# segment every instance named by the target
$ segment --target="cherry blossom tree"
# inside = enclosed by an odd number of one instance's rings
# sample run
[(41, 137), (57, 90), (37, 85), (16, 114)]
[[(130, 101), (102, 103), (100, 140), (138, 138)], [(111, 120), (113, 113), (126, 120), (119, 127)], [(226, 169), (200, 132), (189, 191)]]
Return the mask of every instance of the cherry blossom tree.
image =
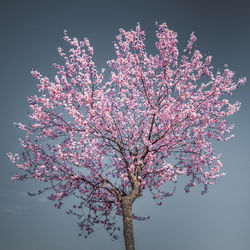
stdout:
[(28, 115), (31, 121), (27, 126), (17, 122), (18, 127), (26, 132), (26, 139), (19, 139), (24, 150), (22, 154), (7, 153), (10, 159), (16, 167), (23, 170), (14, 176), (11, 180), (21, 180), (32, 178), (45, 183), (45, 188), (32, 195), (49, 194), (48, 199), (53, 201), (58, 209), (67, 197), (76, 197), (76, 204), (66, 213), (78, 216), (81, 234), (86, 237), (93, 232), (94, 224), (102, 224), (113, 238), (117, 238), (116, 232), (119, 228), (116, 222), (116, 216), (123, 216), (123, 228), (126, 250), (135, 250), (133, 226), (133, 219), (141, 220), (148, 219), (132, 214), (132, 206), (135, 200), (143, 195), (145, 190), (149, 190), (160, 206), (164, 198), (174, 195), (175, 189), (167, 192), (164, 184), (176, 183), (178, 178), (183, 175), (189, 176), (189, 181), (185, 187), (186, 192), (198, 184), (203, 185), (202, 194), (207, 192), (208, 185), (215, 183), (216, 178), (225, 175), (219, 172), (223, 164), (219, 161), (220, 155), (214, 152), (213, 140), (226, 141), (232, 137), (231, 132), (233, 125), (229, 126), (226, 117), (239, 110), (240, 102), (231, 103), (225, 97), (230, 96), (235, 89), (246, 82), (246, 77), (233, 82), (234, 73), (226, 67), (223, 72), (217, 71), (210, 65), (212, 57), (208, 55), (204, 56), (193, 46), (197, 39), (194, 33), (191, 34), (186, 48), (180, 55), (177, 46), (177, 34), (163, 23), (157, 26), (156, 35), (157, 40), (155, 44), (157, 51), (156, 55), (147, 55), (144, 44), (145, 34), (138, 23), (135, 30), (126, 31), (122, 28), (114, 43), (116, 58), (106, 62), (110, 68), (110, 78), (104, 79), (104, 69), (99, 72), (92, 59), (94, 51), (86, 37), (81, 42), (76, 38), (71, 39), (65, 30), (64, 39), (69, 45), (69, 52), (64, 52), (63, 48), (58, 48), (59, 55), (66, 61), (63, 65), (53, 64), (57, 72), (52, 81), (34, 69), (30, 73), (39, 81), (38, 88), (39, 94), (28, 98), (31, 111)]

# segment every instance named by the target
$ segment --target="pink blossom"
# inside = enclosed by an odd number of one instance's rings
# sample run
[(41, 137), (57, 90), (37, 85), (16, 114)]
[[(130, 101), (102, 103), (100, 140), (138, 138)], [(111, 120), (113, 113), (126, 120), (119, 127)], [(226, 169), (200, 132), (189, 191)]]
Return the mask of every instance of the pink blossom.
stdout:
[[(233, 126), (228, 124), (227, 118), (240, 109), (240, 102), (231, 103), (228, 98), (238, 87), (246, 82), (246, 78), (240, 78), (237, 82), (233, 81), (234, 73), (227, 68), (222, 72), (215, 73), (210, 65), (212, 56), (204, 57), (198, 49), (192, 49), (197, 39), (193, 31), (183, 54), (179, 52), (177, 34), (164, 23), (157, 25), (155, 46), (157, 50), (156, 55), (148, 55), (145, 46), (145, 34), (138, 22), (134, 30), (126, 31), (122, 28), (114, 43), (115, 58), (107, 62), (110, 70), (110, 76), (104, 76), (104, 68), (99, 71), (92, 58), (94, 50), (87, 38), (82, 41), (68, 36), (67, 31), (64, 31), (64, 40), (71, 47), (68, 52), (58, 47), (58, 53), (66, 63), (62, 65), (54, 64), (57, 73), (52, 81), (34, 69), (30, 72), (38, 81), (39, 94), (28, 98), (30, 111), (28, 116), (31, 120), (29, 125), (15, 124), (26, 133), (26, 137), (19, 140), (24, 150), (23, 154), (8, 153), (9, 160), (24, 173), (15, 175), (12, 180), (22, 180), (30, 178), (46, 183), (46, 188), (37, 193), (51, 192), (47, 199), (54, 201), (56, 207), (60, 208), (67, 197), (72, 196), (78, 198), (79, 204), (74, 206), (68, 213), (81, 218), (79, 225), (85, 236), (93, 232), (93, 226), (97, 223), (103, 224), (112, 236), (117, 229), (114, 216), (123, 216), (124, 200), (133, 201), (143, 195), (146, 188), (151, 192), (158, 205), (162, 204), (163, 199), (175, 195), (175, 189), (171, 192), (164, 191), (165, 184), (176, 184), (180, 176), (185, 175), (190, 179), (184, 189), (187, 193), (198, 185), (203, 185), (202, 194), (206, 193), (209, 185), (214, 184), (216, 179), (224, 175), (221, 171), (222, 165), (213, 147), (213, 140), (226, 141), (230, 139)], [(82, 211), (89, 210), (88, 216), (82, 216)]]

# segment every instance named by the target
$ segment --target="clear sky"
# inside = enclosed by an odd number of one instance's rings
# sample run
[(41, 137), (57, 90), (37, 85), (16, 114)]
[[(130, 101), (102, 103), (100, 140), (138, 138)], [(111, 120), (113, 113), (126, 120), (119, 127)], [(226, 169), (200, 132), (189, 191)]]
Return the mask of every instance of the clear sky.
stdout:
[[(20, 152), (21, 148), (17, 140), (23, 134), (13, 126), (13, 122), (26, 122), (25, 114), (28, 110), (27, 97), (36, 93), (36, 80), (28, 73), (34, 67), (44, 74), (52, 75), (52, 63), (59, 61), (56, 47), (65, 45), (62, 39), (64, 29), (68, 30), (70, 35), (80, 38), (88, 37), (95, 50), (95, 61), (99, 67), (104, 67), (107, 60), (114, 57), (113, 43), (120, 27), (127, 30), (135, 27), (138, 20), (146, 33), (146, 44), (151, 51), (154, 45), (155, 21), (167, 23), (169, 27), (178, 33), (179, 45), (182, 50), (190, 34), (194, 30), (198, 38), (198, 47), (204, 54), (207, 50), (213, 57), (213, 65), (222, 69), (226, 63), (230, 69), (236, 72), (236, 78), (246, 76), (250, 81), (250, 2), (246, 0), (205, 0), (123, 0), (110, 0), (32, 1), (2, 0), (0, 6), (0, 48), (1, 96), (0, 100), (1, 118), (1, 142), (0, 146), (1, 160), (0, 189), (0, 250), (117, 250), (124, 249), (123, 237), (117, 241), (111, 241), (108, 235), (100, 226), (88, 240), (77, 236), (78, 228), (75, 218), (65, 214), (66, 209), (57, 210), (45, 197), (28, 197), (26, 191), (36, 191), (39, 186), (35, 181), (11, 182), (9, 178), (17, 172), (6, 157), (7, 152)], [(242, 103), (241, 110), (229, 120), (235, 124), (235, 138), (226, 143), (216, 145), (216, 152), (221, 152), (226, 176), (219, 179), (215, 185), (209, 187), (208, 193), (201, 197), (199, 188), (186, 195), (183, 188), (186, 183), (184, 179), (179, 181), (175, 196), (167, 199), (162, 207), (158, 207), (147, 195), (134, 204), (134, 211), (139, 215), (152, 217), (148, 222), (135, 222), (136, 250), (250, 250), (250, 135), (249, 131), (250, 117), (250, 83), (236, 91), (232, 98)]]

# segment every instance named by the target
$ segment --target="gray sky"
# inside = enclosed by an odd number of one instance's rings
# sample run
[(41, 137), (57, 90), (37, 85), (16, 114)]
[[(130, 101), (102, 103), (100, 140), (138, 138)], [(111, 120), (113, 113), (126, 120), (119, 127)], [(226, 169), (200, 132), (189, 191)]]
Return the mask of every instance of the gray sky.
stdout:
[[(114, 250), (124, 249), (123, 237), (118, 241), (111, 241), (108, 235), (100, 226), (88, 240), (77, 236), (78, 228), (75, 218), (65, 214), (66, 209), (56, 210), (52, 203), (41, 197), (27, 197), (26, 192), (36, 191), (39, 186), (35, 181), (11, 182), (9, 178), (17, 172), (6, 157), (7, 152), (20, 152), (21, 148), (17, 140), (23, 134), (13, 126), (13, 122), (25, 122), (25, 115), (28, 110), (27, 97), (36, 93), (36, 81), (29, 73), (34, 66), (43, 74), (51, 75), (53, 71), (51, 65), (60, 59), (57, 53), (57, 47), (66, 45), (62, 39), (64, 29), (68, 30), (70, 35), (80, 38), (88, 37), (95, 50), (95, 61), (99, 67), (106, 67), (105, 62), (115, 56), (112, 43), (120, 28), (133, 29), (138, 21), (146, 32), (146, 45), (152, 50), (154, 43), (155, 21), (167, 23), (170, 28), (178, 32), (179, 45), (182, 50), (192, 30), (198, 37), (198, 47), (204, 54), (207, 50), (213, 57), (213, 65), (222, 68), (224, 64), (228, 64), (230, 69), (236, 72), (236, 78), (245, 76), (250, 80), (250, 1), (196, 0), (143, 0), (125, 1), (115, 0), (27, 1), (14, 1), (1, 1), (0, 12), (1, 97), (0, 101), (1, 117), (1, 146), (0, 203), (0, 250), (69, 250)], [(232, 96), (232, 100), (239, 100), (242, 104), (241, 110), (229, 121), (235, 123), (234, 133), (236, 137), (227, 143), (221, 143), (216, 146), (217, 152), (221, 152), (226, 176), (219, 179), (215, 185), (209, 187), (208, 194), (200, 196), (200, 190), (193, 190), (186, 195), (183, 188), (186, 183), (184, 179), (179, 181), (176, 195), (172, 198), (167, 199), (162, 207), (158, 207), (148, 195), (135, 203), (134, 210), (138, 215), (150, 215), (151, 219), (146, 222), (135, 222), (135, 238), (137, 250), (236, 250), (250, 250), (250, 244), (250, 149), (250, 135), (249, 131), (250, 115), (250, 83), (242, 87)]]

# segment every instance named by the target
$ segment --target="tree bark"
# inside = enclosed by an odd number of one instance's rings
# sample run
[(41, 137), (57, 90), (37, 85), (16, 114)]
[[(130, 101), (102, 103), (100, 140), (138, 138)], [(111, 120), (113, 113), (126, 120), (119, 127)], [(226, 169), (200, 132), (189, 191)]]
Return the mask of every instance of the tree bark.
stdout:
[(126, 248), (126, 250), (135, 250), (134, 237), (133, 227), (132, 212), (132, 207), (133, 201), (130, 199), (124, 199), (121, 204), (122, 208), (123, 216), (123, 230), (125, 242)]

